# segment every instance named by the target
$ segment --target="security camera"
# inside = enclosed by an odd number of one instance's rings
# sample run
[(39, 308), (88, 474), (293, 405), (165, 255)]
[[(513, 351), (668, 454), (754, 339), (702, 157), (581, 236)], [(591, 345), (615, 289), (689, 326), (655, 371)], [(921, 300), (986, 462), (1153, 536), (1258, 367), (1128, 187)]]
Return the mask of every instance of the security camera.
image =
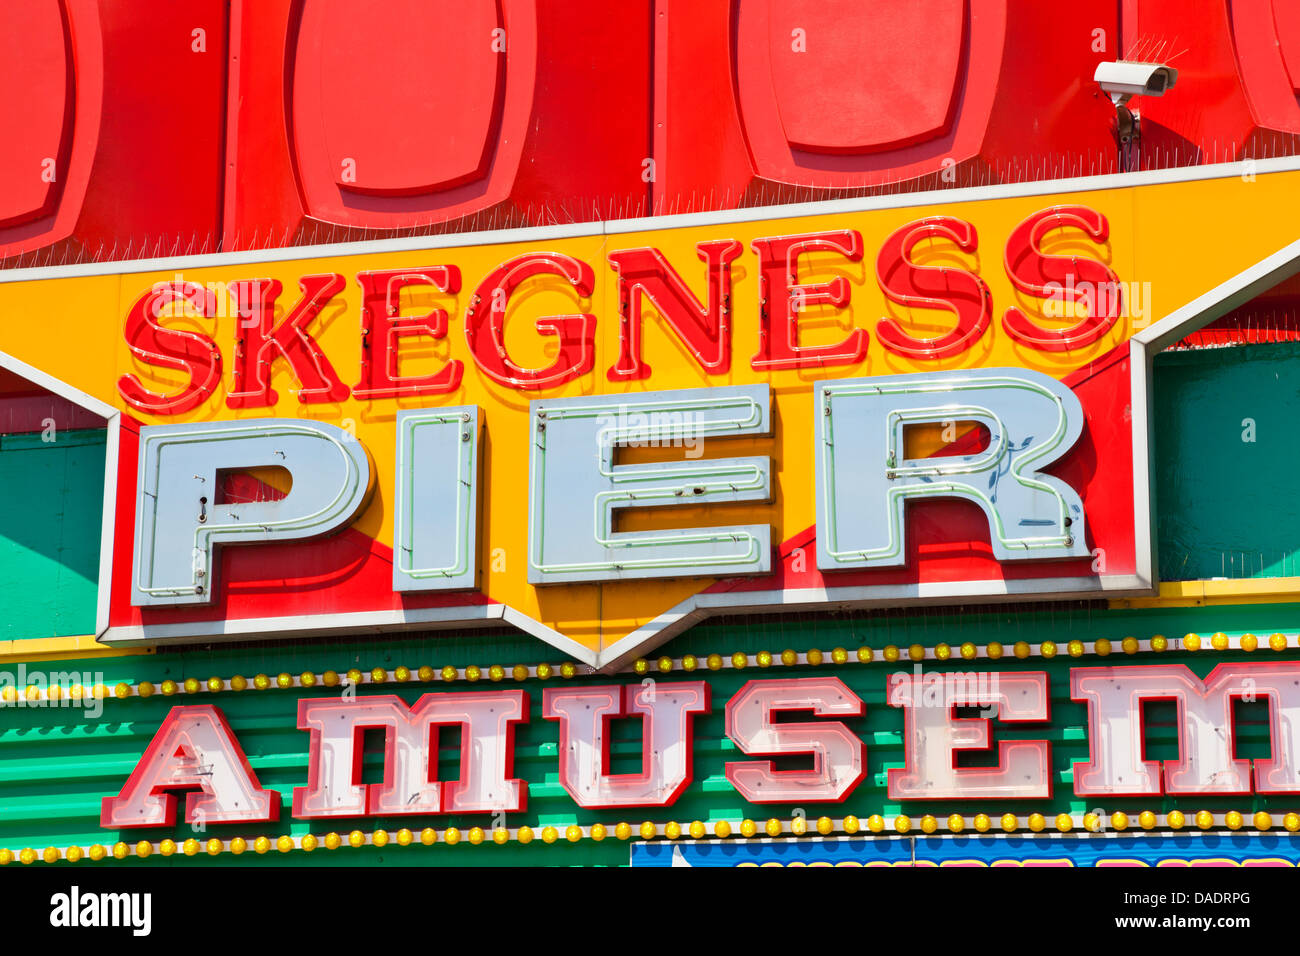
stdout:
[(1117, 107), (1122, 106), (1134, 95), (1161, 96), (1176, 84), (1177, 70), (1164, 64), (1115, 61), (1099, 63), (1093, 78), (1110, 97)]

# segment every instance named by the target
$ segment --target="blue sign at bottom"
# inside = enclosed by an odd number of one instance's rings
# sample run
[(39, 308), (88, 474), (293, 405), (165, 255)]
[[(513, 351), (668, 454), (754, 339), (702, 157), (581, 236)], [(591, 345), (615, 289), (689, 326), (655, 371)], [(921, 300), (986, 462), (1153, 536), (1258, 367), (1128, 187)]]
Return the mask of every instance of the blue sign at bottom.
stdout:
[(997, 836), (989, 835), (793, 838), (756, 841), (693, 841), (636, 843), (631, 847), (632, 866), (829, 866), (976, 867), (999, 866), (1070, 867), (1212, 867), (1251, 866), (1294, 867), (1300, 864), (1300, 835), (1263, 833), (1083, 833)]

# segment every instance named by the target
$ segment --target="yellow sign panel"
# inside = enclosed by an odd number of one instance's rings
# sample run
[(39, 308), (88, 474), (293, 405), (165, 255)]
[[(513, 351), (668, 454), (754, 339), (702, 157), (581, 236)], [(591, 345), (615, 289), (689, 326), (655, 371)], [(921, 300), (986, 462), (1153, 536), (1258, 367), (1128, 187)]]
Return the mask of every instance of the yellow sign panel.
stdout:
[[(1133, 449), (1145, 449), (1145, 434), (1122, 448), (1139, 395), (1127, 397), (1132, 336), (1292, 242), (1300, 172), (1279, 171), (1249, 177), (1114, 176), (1058, 193), (1043, 185), (900, 198), (634, 222), (17, 272), (0, 282), (0, 362), (31, 367), (120, 412), (121, 453), (109, 478), (115, 529), (102, 583), (101, 633), (106, 639), (141, 641), (509, 620), (598, 667), (646, 649), (705, 610), (1104, 590), (1133, 592), (1151, 586), (1145, 499), (1111, 514), (1101, 495), (1143, 498), (1144, 464), (1134, 482)], [(1065, 382), (1080, 395), (1099, 474), (1072, 471), (1094, 534), (1116, 536), (1117, 566), (1096, 568), (1096, 557), (1024, 574), (990, 555), (988, 533), (972, 534), (959, 511), (948, 541), (942, 526), (916, 532), (919, 546), (900, 567), (855, 573), (818, 567), (817, 383), (991, 369), (1028, 370)], [(748, 458), (770, 460), (770, 499), (619, 508), (611, 533), (739, 526), (768, 526), (774, 551), (768, 571), (733, 579), (677, 573), (548, 584), (529, 579), (536, 419), (531, 402), (754, 386), (770, 389), (769, 434), (624, 443), (618, 464)], [(220, 574), (204, 604), (170, 607), (133, 602), (130, 582), (143, 479), (137, 473), (141, 428), (182, 423), (262, 423), (273, 419), (330, 424), (357, 438), (369, 459), (373, 486), (358, 513), (326, 537), (222, 549)], [(479, 409), (475, 587), (409, 596), (392, 588), (400, 412), (469, 406)], [(970, 415), (908, 428), (906, 459), (980, 452), (980, 419)], [(272, 500), (308, 477), (255, 467), (244, 478)], [(1109, 406), (1097, 382), (1109, 367), (1124, 395)]]

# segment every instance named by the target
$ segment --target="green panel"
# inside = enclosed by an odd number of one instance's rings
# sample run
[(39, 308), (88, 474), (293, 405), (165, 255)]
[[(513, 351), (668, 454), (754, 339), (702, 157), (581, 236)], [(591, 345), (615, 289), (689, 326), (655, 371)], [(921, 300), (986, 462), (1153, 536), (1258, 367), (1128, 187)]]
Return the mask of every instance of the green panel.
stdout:
[[(1177, 609), (1105, 610), (1091, 604), (1049, 609), (803, 618), (711, 623), (696, 628), (664, 649), (670, 655), (819, 649), (874, 647), (876, 663), (839, 666), (676, 672), (659, 680), (709, 680), (714, 710), (695, 724), (694, 781), (673, 807), (622, 812), (581, 810), (558, 784), (557, 724), (539, 716), (544, 681), (523, 681), (532, 703), (531, 719), (516, 734), (515, 774), (530, 782), (527, 811), (507, 818), (509, 827), (651, 821), (791, 818), (795, 806), (747, 806), (724, 779), (725, 762), (741, 757), (724, 735), (724, 704), (748, 678), (788, 674), (835, 673), (867, 702), (865, 717), (846, 721), (868, 745), (868, 777), (842, 806), (804, 804), (807, 816), (940, 813), (1083, 812), (1099, 805), (1072, 796), (1072, 763), (1087, 758), (1086, 708), (1069, 699), (1069, 669), (1130, 660), (1124, 656), (1014, 660), (1011, 643), (1125, 638), (1250, 631), (1262, 635), (1300, 630), (1300, 604)], [(270, 690), (106, 701), (97, 720), (80, 708), (5, 708), (0, 719), (0, 846), (15, 849), (125, 840), (292, 833), (455, 826), (492, 826), (489, 814), (314, 822), (289, 817), (293, 787), (306, 784), (308, 734), (295, 728), (298, 697), (338, 693), (318, 687), (314, 691)], [(998, 738), (1045, 737), (1051, 741), (1055, 795), (1051, 800), (900, 805), (885, 798), (885, 771), (901, 764), (902, 711), (885, 704), (887, 675), (910, 665), (886, 664), (879, 653), (884, 646), (995, 641), (1008, 645), (1003, 661), (934, 665), (935, 670), (984, 668), (1046, 670), (1052, 683), (1052, 722), (1039, 728), (995, 725)], [(279, 825), (213, 828), (205, 835), (186, 828), (112, 832), (98, 829), (100, 800), (118, 791), (170, 707), (185, 702), (215, 703), (224, 711), (263, 785), (281, 792), (285, 809)], [(85, 670), (82, 681), (131, 682), (314, 670), (430, 665), (559, 662), (543, 645), (524, 637), (483, 635), (322, 644), (268, 644), (250, 648), (193, 648), (148, 656), (61, 663), (59, 670)], [(376, 865), (625, 864), (629, 846), (611, 837), (602, 843), (448, 846), (272, 853), (263, 862), (274, 865)], [(1287, 811), (1297, 808), (1288, 798), (1241, 797), (1223, 800), (1117, 799), (1102, 806), (1104, 811), (1269, 809)], [(1223, 659), (1295, 660), (1295, 648), (1279, 654), (1265, 648), (1254, 652), (1141, 654), (1132, 659), (1148, 663), (1184, 662), (1202, 676)], [(1264, 756), (1268, 730), (1257, 710), (1241, 713), (1239, 756)], [(1173, 756), (1176, 735), (1171, 716), (1154, 709), (1149, 717), (1149, 757)], [(363, 686), (362, 693), (398, 693), (409, 702), (424, 692), (469, 687), (439, 682)], [(615, 722), (614, 754), (628, 760), (640, 744), (628, 722)], [(228, 865), (244, 861), (225, 853), (214, 860), (152, 857), (149, 864)], [(440, 779), (456, 779), (455, 751), (442, 754)], [(364, 779), (377, 779), (377, 754), (366, 759)], [(639, 678), (625, 676), (574, 679), (624, 683)]]
[(33, 638), (94, 633), (105, 457), (105, 430), (58, 431), (55, 441), (44, 441), (40, 434), (0, 435), (0, 640)]
[(1159, 574), (1163, 580), (1300, 576), (1300, 494), (1300, 342), (1243, 347), (1165, 352), (1155, 358), (1155, 470)]

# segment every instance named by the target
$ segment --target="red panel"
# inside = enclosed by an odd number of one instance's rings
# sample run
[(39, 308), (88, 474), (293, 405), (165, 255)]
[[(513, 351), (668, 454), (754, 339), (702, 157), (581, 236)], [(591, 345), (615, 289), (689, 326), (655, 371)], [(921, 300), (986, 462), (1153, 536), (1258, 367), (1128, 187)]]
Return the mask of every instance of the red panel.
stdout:
[[(0, 226), (12, 225), (48, 214), (55, 198), (61, 169), (66, 171), (66, 147), (70, 139), (72, 115), (68, 98), (71, 75), (68, 37), (60, 0), (33, 0), (29, 3), (0, 5), (0, 87), (10, 93), (0, 98)], [(12, 95), (22, 89), (23, 95)]]
[[(1142, 115), (1142, 154), (1144, 166), (1231, 161), (1245, 157), (1295, 152), (1295, 135), (1300, 133), (1300, 6), (1292, 0), (1145, 0), (1126, 10), (1125, 31), (1132, 53), (1148, 59), (1170, 59), (1179, 72), (1177, 86), (1163, 97), (1137, 97), (1132, 103)], [(1134, 45), (1133, 38), (1146, 38)]]
[[(324, 538), (290, 543), (223, 547), (218, 550), (220, 595), (211, 606), (188, 608), (141, 608), (130, 605), (133, 535), (118, 534), (114, 543), (109, 615), (112, 627), (248, 620), (253, 618), (478, 605), (492, 603), (480, 592), (402, 594), (392, 591), (392, 549), (351, 527)], [(118, 529), (135, 527), (140, 422), (123, 415), (120, 433), (115, 524)], [(257, 493), (261, 483), (245, 478), (226, 482), (225, 494)]]
[(7, 94), (0, 106), (0, 259), (47, 248), (42, 261), (211, 250), (217, 240), (222, 101), (224, 96), (225, 20), (223, 0), (193, 0), (182, 5), (166, 0), (140, 0), (129, 5), (103, 0), (35, 0), (0, 5), (0, 76)]
[[(1114, 0), (1084, 0), (1064, 6), (1027, 0), (949, 0), (833, 5), (806, 0), (756, 0), (726, 5), (657, 0), (655, 59), (656, 212), (833, 197), (833, 190), (873, 191), (894, 183), (944, 187), (1114, 171), (1113, 108), (1090, 81), (1097, 62), (1114, 57), (1119, 30)], [(1095, 32), (1106, 42), (1096, 50)]]
[[(305, 7), (300, 23), (294, 65), (292, 128), (299, 154), (325, 161), (322, 178), (345, 192), (400, 196), (431, 192), (480, 179), (486, 170), (504, 91), (504, 57), (491, 46), (504, 43), (504, 24), (498, 3), (460, 4), (397, 0), (370, 8), (364, 18), (349, 17), (350, 0), (320, 0)], [(319, 186), (316, 176), (303, 175), (304, 186)], [(419, 77), (419, 82), (393, 80)]]
[[(930, 0), (838, 6), (815, 0), (772, 0), (771, 5), (756, 4), (757, 16), (740, 18), (737, 63), (743, 105), (752, 93), (772, 88), (786, 143), (797, 149), (821, 153), (859, 153), (880, 151), (930, 139), (947, 131), (952, 119), (965, 37), (967, 0)], [(766, 38), (753, 36), (766, 18)]]
[(650, 27), (649, 0), (606, 6), (526, 0), (392, 0), (367, 7), (363, 17), (346, 1), (235, 0), (232, 7), (231, 109), (228, 122), (225, 238), (228, 248), (334, 240), (447, 222), (459, 228), (488, 228), (641, 212), (648, 195), (643, 162), (648, 156)]
[(1293, 90), (1300, 93), (1300, 6), (1291, 0), (1273, 0), (1272, 9), (1276, 35), (1291, 84)]

